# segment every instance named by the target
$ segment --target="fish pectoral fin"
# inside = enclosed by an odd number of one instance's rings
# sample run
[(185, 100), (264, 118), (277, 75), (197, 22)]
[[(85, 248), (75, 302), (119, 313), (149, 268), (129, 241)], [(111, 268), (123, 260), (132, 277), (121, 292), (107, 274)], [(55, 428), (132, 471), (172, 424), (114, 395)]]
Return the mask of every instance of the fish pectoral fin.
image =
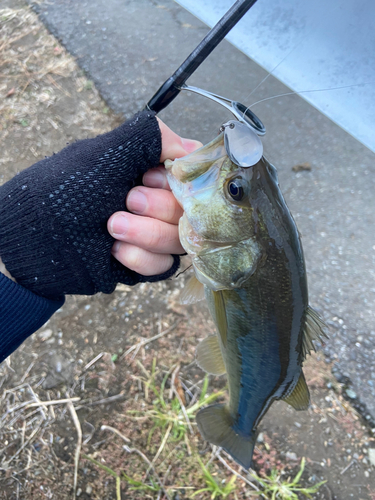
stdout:
[(208, 373), (215, 375), (220, 375), (225, 374), (226, 370), (220, 346), (218, 336), (215, 334), (207, 337), (202, 341), (198, 345), (196, 351), (196, 361), (199, 367)]
[(323, 331), (327, 326), (316, 311), (308, 305), (303, 333), (302, 346), (302, 361), (306, 359), (307, 355), (309, 355), (312, 350), (316, 351), (313, 341), (317, 340), (323, 344), (324, 344), (323, 337), (328, 338), (327, 334)]
[(287, 396), (282, 398), (284, 401), (293, 407), (298, 411), (305, 410), (309, 407), (310, 403), (310, 395), (309, 390), (307, 386), (303, 372), (301, 371), (297, 384), (291, 393)]
[(192, 304), (202, 300), (205, 298), (204, 285), (197, 279), (194, 274), (189, 280), (186, 285), (182, 291), (180, 298), (180, 303), (186, 305)]
[(199, 430), (203, 438), (213, 444), (221, 447), (231, 455), (240, 465), (246, 469), (250, 469), (252, 462), (252, 457), (256, 439), (255, 433), (252, 433), (248, 436), (238, 435), (233, 428), (233, 421), (230, 415), (227, 407), (223, 404), (216, 404), (207, 407), (199, 411), (196, 417)]

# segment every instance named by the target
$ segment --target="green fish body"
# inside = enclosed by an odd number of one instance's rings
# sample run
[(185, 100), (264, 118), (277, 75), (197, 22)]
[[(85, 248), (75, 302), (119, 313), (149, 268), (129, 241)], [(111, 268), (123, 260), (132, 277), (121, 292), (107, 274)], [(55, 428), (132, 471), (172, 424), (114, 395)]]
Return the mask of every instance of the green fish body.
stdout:
[[(305, 265), (299, 233), (279, 188), (276, 170), (263, 156), (253, 167), (240, 168), (227, 157), (222, 134), (211, 143), (185, 158), (166, 163), (171, 188), (185, 212), (180, 222), (180, 239), (185, 249), (192, 257), (196, 278), (204, 288), (204, 293), (218, 333), (203, 340), (197, 348), (197, 363), (208, 372), (215, 374), (227, 373), (229, 389), (229, 403), (212, 405), (200, 411), (197, 416), (198, 429), (206, 440), (224, 449), (240, 464), (247, 469), (251, 466), (257, 426), (274, 400), (283, 399), (298, 410), (306, 409), (309, 404), (309, 394), (302, 370), (303, 360), (314, 346), (312, 341), (324, 335), (322, 322), (316, 312), (309, 307)], [(185, 294), (188, 302), (199, 295), (199, 284), (193, 279)]]

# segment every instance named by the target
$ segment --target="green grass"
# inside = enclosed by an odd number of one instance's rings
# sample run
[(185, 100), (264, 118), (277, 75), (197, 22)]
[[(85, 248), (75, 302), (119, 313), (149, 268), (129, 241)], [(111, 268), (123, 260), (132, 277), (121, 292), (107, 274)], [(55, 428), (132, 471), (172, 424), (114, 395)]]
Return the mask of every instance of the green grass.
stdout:
[(206, 492), (210, 494), (210, 498), (213, 500), (217, 498), (226, 499), (229, 495), (235, 491), (235, 484), (237, 477), (233, 474), (231, 478), (227, 483), (219, 484), (211, 474), (208, 469), (197, 455), (197, 460), (202, 470), (204, 479), (206, 483), (206, 487), (198, 490), (191, 495), (191, 499), (192, 498), (199, 494)]
[(129, 411), (128, 414), (147, 416), (154, 422), (148, 436), (148, 445), (151, 443), (152, 436), (156, 429), (164, 430), (169, 428), (169, 433), (172, 440), (176, 442), (185, 439), (196, 413), (201, 408), (212, 403), (225, 393), (225, 391), (220, 391), (207, 396), (209, 380), (207, 374), (204, 379), (201, 392), (198, 400), (193, 404), (185, 407), (181, 401), (177, 396), (170, 400), (166, 400), (165, 395), (165, 387), (168, 379), (171, 375), (172, 369), (165, 374), (160, 384), (160, 387), (157, 386), (156, 377), (159, 372), (156, 367), (156, 359), (152, 362), (151, 375), (143, 368), (146, 377), (140, 378), (145, 387), (145, 397), (147, 401), (150, 392), (154, 397), (152, 403), (152, 409), (141, 412), (134, 410)]
[(121, 479), (125, 480), (128, 485), (130, 490), (137, 491), (141, 491), (151, 493), (157, 493), (161, 488), (150, 478), (151, 485), (140, 481), (136, 480), (130, 477), (123, 472), (120, 476), (114, 471), (108, 467), (102, 464), (88, 455), (83, 455), (83, 457), (115, 478), (116, 482), (116, 500), (121, 500)]
[[(210, 395), (207, 394), (209, 382), (208, 375), (204, 378), (201, 391), (198, 398), (185, 405), (176, 385), (171, 389), (166, 385), (169, 379), (172, 387), (178, 369), (174, 365), (164, 375), (157, 367), (156, 358), (152, 363), (151, 369), (147, 370), (140, 362), (137, 363), (142, 371), (142, 375), (136, 378), (142, 383), (144, 390), (144, 400), (147, 406), (142, 410), (132, 410), (128, 412), (128, 417), (137, 420), (149, 419), (150, 423), (147, 439), (146, 450), (151, 453), (151, 440), (156, 430), (160, 431), (160, 444), (156, 453), (152, 451), (154, 457), (150, 467), (154, 467), (168, 442), (176, 443), (185, 440), (188, 454), (181, 450), (174, 458), (180, 460), (185, 459), (184, 465), (190, 464), (189, 471), (193, 471), (196, 478), (202, 477), (205, 485), (199, 489), (192, 484), (190, 474), (186, 478), (182, 472), (174, 486), (170, 486), (171, 491), (190, 483), (189, 489), (195, 490), (188, 498), (209, 498), (213, 500), (225, 500), (229, 498), (237, 498), (236, 492), (237, 486), (236, 481), (237, 477), (234, 473), (228, 481), (221, 481), (210, 472), (210, 466), (204, 465), (198, 454), (193, 440), (189, 442), (189, 436), (196, 413), (202, 407), (210, 404), (226, 393), (224, 390)], [(299, 470), (294, 478), (284, 479), (282, 473), (276, 469), (272, 470), (268, 476), (261, 477), (254, 473), (253, 477), (258, 483), (261, 491), (247, 490), (248, 496), (272, 500), (298, 500), (304, 497), (311, 498), (326, 481), (322, 481), (310, 487), (303, 487), (300, 481), (305, 468), (305, 458), (302, 458)], [(145, 482), (129, 476), (123, 472), (118, 474), (108, 467), (90, 457), (84, 457), (115, 478), (117, 500), (121, 500), (121, 483), (126, 482), (128, 489), (139, 493), (142, 497), (159, 496), (164, 489), (155, 468), (154, 473)]]
[[(298, 500), (300, 494), (310, 499), (312, 494), (315, 494), (326, 481), (323, 481), (307, 488), (302, 487), (299, 483), (305, 467), (305, 458), (303, 457), (301, 461), (300, 469), (292, 481), (290, 477), (285, 481), (281, 479), (281, 475), (275, 470), (272, 471), (269, 476), (262, 478), (257, 475), (253, 474), (254, 479), (261, 485), (263, 489), (262, 494), (271, 500)], [(255, 491), (253, 495), (257, 494)]]

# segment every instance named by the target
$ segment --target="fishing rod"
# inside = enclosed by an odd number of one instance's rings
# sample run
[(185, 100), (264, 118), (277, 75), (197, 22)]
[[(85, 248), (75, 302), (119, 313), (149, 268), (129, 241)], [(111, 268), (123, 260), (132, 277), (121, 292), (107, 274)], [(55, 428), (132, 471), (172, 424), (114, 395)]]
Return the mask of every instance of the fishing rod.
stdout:
[(259, 118), (246, 106), (236, 101), (231, 100), (196, 87), (186, 86), (186, 81), (244, 15), (258, 0), (237, 0), (180, 66), (164, 83), (146, 105), (146, 108), (157, 113), (161, 111), (175, 99), (181, 90), (188, 90), (208, 98), (226, 107), (238, 120), (247, 124), (259, 135), (264, 135), (266, 131), (265, 127)]

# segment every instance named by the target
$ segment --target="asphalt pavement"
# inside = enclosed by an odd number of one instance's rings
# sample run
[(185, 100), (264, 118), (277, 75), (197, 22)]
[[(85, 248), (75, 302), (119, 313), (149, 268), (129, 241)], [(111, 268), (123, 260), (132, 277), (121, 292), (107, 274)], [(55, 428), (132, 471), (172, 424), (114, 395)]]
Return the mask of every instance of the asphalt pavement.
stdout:
[[(375, 31), (372, 26), (375, 15), (375, 3), (371, 0), (315, 0), (311, 2), (296, 0), (258, 0), (244, 17), (242, 21), (231, 30), (227, 38), (236, 47), (273, 74), (282, 82), (294, 90), (308, 90), (302, 94), (303, 98), (356, 138), (375, 153), (375, 135), (373, 131), (375, 120), (375, 66), (373, 62), (373, 49), (375, 45)], [(217, 21), (233, 4), (233, 0), (178, 0), (179, 4), (209, 26), (213, 26)], [(311, 89), (330, 89), (315, 92)]]
[[(347, 384), (347, 396), (360, 405), (364, 416), (375, 426), (375, 265), (375, 155), (297, 95), (263, 101), (252, 108), (267, 126), (267, 134), (264, 139), (265, 155), (278, 168), (280, 185), (301, 233), (307, 264), (311, 305), (321, 312), (331, 331), (325, 350), (327, 360), (336, 361), (335, 375)], [(72, 0), (50, 0), (35, 5), (42, 19), (50, 30), (76, 58), (112, 108), (126, 117), (141, 109), (158, 88), (194, 48), (207, 32), (208, 27), (171, 0), (91, 0), (87, 2)], [(260, 100), (288, 92), (288, 88), (271, 76), (252, 94), (252, 90), (268, 75), (263, 69), (224, 40), (191, 79), (189, 83), (250, 105)], [(159, 116), (180, 135), (207, 142), (215, 136), (221, 123), (229, 118), (227, 111), (193, 94), (180, 96)], [(310, 164), (310, 170), (295, 171), (291, 168), (306, 163)]]

